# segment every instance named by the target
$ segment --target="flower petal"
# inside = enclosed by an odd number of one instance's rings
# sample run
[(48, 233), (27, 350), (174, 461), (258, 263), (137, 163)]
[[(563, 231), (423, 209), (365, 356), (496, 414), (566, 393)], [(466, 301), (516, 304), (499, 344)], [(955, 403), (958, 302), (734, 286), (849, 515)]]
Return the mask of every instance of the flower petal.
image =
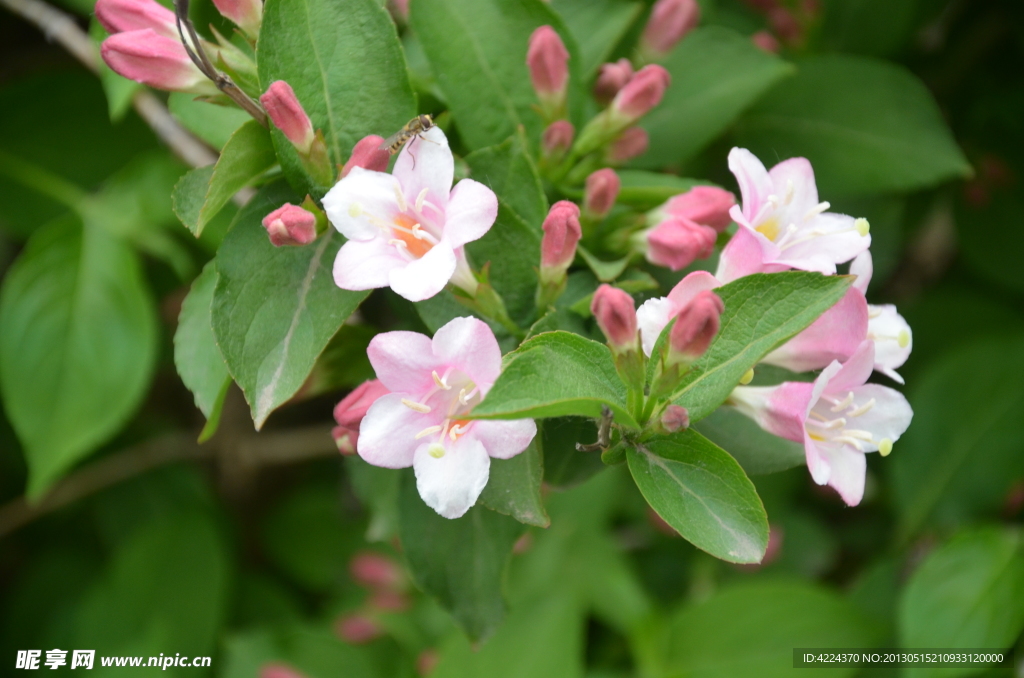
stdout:
[(357, 449), (359, 455), (370, 464), (386, 468), (405, 468), (412, 465), (416, 449), (421, 446), (423, 440), (416, 440), (416, 434), (435, 423), (436, 416), (416, 412), (402, 403), (405, 394), (391, 393), (377, 399), (370, 407), (359, 426)]
[(537, 427), (534, 419), (522, 419), (520, 420), (482, 420), (474, 422), (470, 431), (471, 435), (481, 442), (490, 457), (506, 459), (516, 456), (525, 450), (537, 434)]
[(375, 219), (390, 223), (394, 215), (400, 211), (396, 191), (399, 184), (392, 175), (356, 167), (343, 179), (330, 189), (323, 199), (324, 210), (333, 226), (350, 240), (368, 240), (381, 234), (380, 226), (374, 223)]
[(761, 161), (748, 150), (742, 148), (734, 147), (730, 152), (728, 158), (728, 165), (730, 170), (735, 176), (740, 188), (742, 200), (742, 215), (748, 223), (755, 218), (768, 198), (773, 192), (773, 186), (770, 176)]
[(754, 273), (765, 272), (780, 272), (790, 267), (786, 266), (764, 263), (764, 256), (765, 246), (761, 241), (768, 242), (765, 237), (747, 228), (741, 226), (726, 245), (720, 256), (715, 278), (724, 284)]
[(847, 262), (868, 249), (871, 243), (871, 234), (861, 236), (854, 226), (854, 217), (832, 213), (826, 213), (817, 216), (802, 232), (814, 231), (820, 234), (783, 249), (771, 262), (784, 264), (803, 270), (816, 271), (829, 275), (836, 273), (836, 264)]
[(870, 377), (874, 367), (874, 342), (865, 340), (829, 381), (828, 385), (824, 392), (843, 395), (865, 384)]
[(903, 383), (901, 378), (894, 372), (895, 368), (902, 366), (910, 356), (913, 347), (912, 334), (909, 324), (897, 311), (895, 305), (888, 304), (868, 307), (872, 316), (868, 325), (869, 336), (875, 341), (875, 369), (896, 379), (899, 383)]
[(428, 451), (432, 444), (421, 444), (415, 453), (413, 463), (419, 493), (424, 502), (445, 518), (454, 519), (462, 516), (474, 505), (488, 480), (490, 459), (482, 443), (468, 435), (448, 445), (443, 456), (436, 458)]
[(455, 367), (466, 373), (476, 384), (485, 396), (501, 372), (501, 351), (493, 332), (487, 324), (476, 318), (470, 317), (454, 318), (437, 331), (432, 341), (432, 350), (437, 359), (447, 366)]
[(870, 250), (866, 250), (860, 254), (850, 263), (849, 274), (857, 277), (852, 286), (866, 295), (868, 287), (873, 275), (873, 262)]
[(817, 485), (825, 485), (829, 480), (831, 473), (831, 467), (825, 455), (819, 445), (824, 441), (816, 441), (810, 438), (809, 434), (805, 430), (804, 437), (805, 459), (813, 480)]
[(826, 444), (820, 444), (818, 448), (830, 467), (828, 485), (836, 489), (846, 504), (850, 506), (857, 506), (863, 498), (866, 473), (866, 461), (864, 453), (851, 449), (848, 445)]
[(387, 287), (390, 283), (390, 271), (406, 266), (406, 261), (393, 246), (387, 244), (382, 237), (366, 241), (350, 240), (343, 245), (336, 256), (333, 268), (334, 281), (339, 288), (354, 291)]
[(643, 352), (650, 357), (661, 333), (679, 309), (668, 296), (650, 299), (644, 302), (636, 312), (637, 323), (640, 332)]
[(868, 306), (860, 290), (851, 288), (840, 300), (808, 327), (782, 346), (768, 354), (762, 361), (797, 372), (822, 369), (834, 360), (845, 361), (854, 353), (867, 336), (868, 328)]
[(780, 211), (779, 218), (780, 224), (784, 227), (791, 223), (798, 224), (804, 223), (807, 213), (819, 204), (814, 174), (811, 164), (806, 158), (793, 157), (776, 164), (768, 173), (777, 196), (780, 202)]
[(813, 384), (802, 382), (786, 382), (778, 386), (768, 387), (736, 387), (730, 396), (730, 403), (744, 414), (757, 422), (762, 429), (777, 436), (798, 442), (803, 441), (805, 436), (804, 423), (812, 402)]
[(443, 237), (454, 248), (476, 240), (486, 234), (495, 222), (498, 210), (497, 197), (489, 187), (471, 179), (463, 179), (451, 191), (446, 212)]
[[(400, 153), (392, 173), (397, 178), (408, 201), (414, 203), (424, 189), (428, 190), (424, 198), (443, 213), (447, 206), (454, 176), (454, 160), (446, 137), (440, 128), (434, 127), (426, 132), (415, 137), (407, 143)], [(428, 208), (428, 212), (431, 216), (434, 212)]]
[[(865, 413), (853, 418), (849, 418), (849, 427), (869, 431), (877, 442), (887, 438), (893, 442), (897, 441), (910, 425), (913, 415), (912, 409), (905, 397), (896, 390), (876, 384), (867, 384), (853, 390), (857, 403), (864, 403), (873, 398), (875, 402), (874, 406)], [(872, 451), (877, 450), (877, 445), (864, 443), (867, 450)]]
[(376, 335), (371, 341), (367, 349), (367, 355), (378, 379), (391, 391), (418, 399), (435, 385), (431, 372), (439, 368), (442, 364), (433, 354), (430, 338), (420, 333), (405, 331), (393, 331)]
[(410, 260), (404, 267), (392, 269), (389, 276), (389, 283), (392, 290), (409, 301), (418, 302), (432, 297), (443, 290), (455, 271), (456, 261), (454, 250), (443, 241), (432, 247), (422, 258)]

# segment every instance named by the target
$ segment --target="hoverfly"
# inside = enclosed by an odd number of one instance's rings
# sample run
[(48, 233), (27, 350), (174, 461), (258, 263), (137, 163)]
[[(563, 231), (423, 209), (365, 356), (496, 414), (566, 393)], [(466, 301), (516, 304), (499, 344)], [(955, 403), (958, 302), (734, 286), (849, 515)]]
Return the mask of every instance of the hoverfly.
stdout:
[[(398, 153), (400, 149), (414, 137), (418, 137), (435, 126), (432, 116), (428, 114), (423, 114), (417, 116), (411, 120), (397, 132), (383, 141), (379, 148), (382, 150), (386, 150), (392, 155)], [(415, 156), (413, 160), (415, 165)]]

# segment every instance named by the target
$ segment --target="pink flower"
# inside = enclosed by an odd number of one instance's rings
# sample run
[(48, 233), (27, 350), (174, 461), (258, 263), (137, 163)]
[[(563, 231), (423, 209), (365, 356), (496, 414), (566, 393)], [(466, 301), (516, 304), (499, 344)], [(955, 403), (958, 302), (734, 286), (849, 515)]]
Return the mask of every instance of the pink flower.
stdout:
[[(875, 343), (875, 360), (874, 369), (884, 374), (898, 383), (903, 384), (904, 380), (895, 370), (906, 362), (912, 350), (912, 333), (908, 323), (897, 311), (895, 305), (873, 305), (868, 304), (867, 308), (868, 320), (866, 337)], [(870, 252), (864, 252), (851, 263), (850, 274), (857, 276), (854, 288), (865, 294), (873, 273), (873, 264)]]
[(263, 0), (213, 0), (214, 4), (219, 12), (238, 26), (247, 34), (254, 38), (258, 35), (263, 13)]
[(159, 89), (215, 96), (219, 91), (212, 81), (206, 78), (189, 58), (179, 38), (162, 36), (150, 28), (117, 33), (107, 38), (101, 45), (101, 56), (111, 69), (124, 77)]
[(640, 306), (636, 314), (641, 336), (643, 352), (650, 357), (661, 333), (671, 320), (679, 314), (700, 293), (720, 286), (719, 281), (707, 271), (696, 271), (689, 274), (672, 289), (667, 297), (650, 299)]
[(296, 205), (288, 203), (273, 211), (263, 219), (262, 224), (267, 231), (271, 242), (275, 247), (288, 246), (300, 246), (312, 242), (316, 237), (316, 218), (312, 213)]
[(406, 144), (390, 175), (357, 167), (331, 189), (323, 199), (324, 208), (332, 224), (349, 239), (338, 253), (334, 267), (334, 282), (343, 289), (360, 290), (390, 286), (396, 293), (411, 301), (421, 301), (438, 294), (449, 281), (471, 293), (476, 291), (476, 281), (463, 252), (463, 245), (485, 235), (496, 219), (498, 206), (496, 195), (487, 186), (466, 178), (452, 188), (454, 160), (444, 133), (437, 126)]
[(654, 6), (641, 38), (641, 51), (650, 58), (658, 58), (667, 55), (683, 37), (697, 25), (700, 19), (700, 7), (695, 0), (658, 0)]
[(398, 590), (404, 586), (405, 580), (402, 570), (392, 559), (375, 552), (364, 551), (356, 554), (349, 563), (349, 570), (353, 580), (358, 584), (364, 587), (375, 590)]
[(866, 468), (864, 453), (878, 451), (885, 457), (891, 452), (893, 444), (909, 426), (913, 413), (905, 398), (898, 392), (882, 386), (866, 383), (872, 372), (874, 361), (874, 343), (866, 340), (846, 363), (832, 362), (813, 383), (788, 382), (772, 387), (736, 387), (729, 402), (772, 434), (804, 444), (807, 465), (816, 484), (833, 486), (849, 506), (857, 505), (863, 497)]
[(332, 435), (339, 449), (342, 454), (355, 454), (357, 446), (360, 424), (370, 406), (380, 397), (389, 392), (379, 380), (371, 380), (361, 384), (335, 406), (333, 413), (337, 425), (332, 431)]
[(611, 210), (615, 203), (622, 183), (615, 171), (609, 168), (603, 168), (592, 173), (586, 178), (584, 197), (584, 210), (591, 219), (601, 219)]
[(603, 64), (596, 79), (593, 92), (596, 99), (603, 104), (608, 104), (633, 76), (634, 70), (629, 59), (623, 58), (615, 62)]
[(713, 252), (718, 235), (714, 229), (683, 218), (671, 217), (653, 227), (637, 234), (634, 244), (646, 257), (652, 263), (678, 271), (692, 264), (695, 260), (708, 258)]
[(390, 159), (390, 154), (387, 149), (380, 148), (385, 139), (377, 135), (368, 135), (356, 143), (350, 157), (343, 167), (341, 174), (342, 178), (346, 177), (355, 166), (378, 172), (386, 172)]
[(689, 364), (695, 361), (705, 353), (717, 334), (720, 327), (720, 317), (725, 308), (719, 296), (709, 289), (695, 293), (692, 299), (679, 310), (675, 318), (675, 322), (669, 332), (667, 357), (666, 364), (671, 365), (680, 363)]
[(569, 54), (557, 32), (550, 26), (545, 25), (536, 29), (530, 38), (526, 61), (534, 89), (542, 104), (549, 114), (549, 119), (558, 117), (557, 113), (564, 105), (569, 74), (568, 67)]
[(646, 130), (640, 127), (630, 127), (623, 131), (616, 140), (611, 143), (606, 154), (607, 161), (611, 164), (619, 165), (645, 153), (649, 146), (649, 136)]
[(578, 242), (582, 234), (579, 218), (580, 210), (575, 203), (565, 200), (554, 203), (542, 225), (544, 233), (541, 245), (541, 267), (540, 276), (542, 280), (562, 277), (574, 259)]
[(414, 467), (419, 492), (425, 503), (447, 519), (459, 518), (473, 506), (488, 481), (490, 457), (506, 459), (521, 453), (530, 443), (538, 431), (533, 420), (491, 421), (465, 419), (491, 388), (501, 370), (501, 353), (492, 330), (483, 322), (474, 318), (456, 318), (438, 330), (433, 339), (414, 332), (398, 331), (379, 334), (371, 342), (367, 353), (379, 379), (392, 392), (373, 403), (361, 424), (358, 446), (359, 455), (373, 465), (389, 468)]
[(120, 33), (150, 28), (160, 36), (180, 40), (177, 29), (175, 14), (153, 0), (96, 0), (95, 9), (96, 19), (111, 35)]
[(305, 155), (309, 154), (315, 139), (315, 132), (311, 121), (298, 100), (291, 86), (285, 81), (279, 80), (272, 83), (265, 93), (260, 97), (260, 101), (266, 110), (269, 117), (301, 154)]
[(699, 224), (713, 228), (718, 232), (722, 232), (732, 221), (730, 210), (735, 204), (735, 197), (731, 192), (712, 186), (697, 186), (684, 193), (674, 196), (656, 210), (654, 216), (657, 221), (667, 216), (683, 218)]
[(611, 104), (611, 109), (616, 117), (621, 120), (629, 121), (622, 125), (633, 123), (643, 116), (659, 103), (671, 81), (671, 77), (667, 70), (660, 66), (652, 64), (641, 68), (617, 94)]
[(787, 342), (767, 355), (762, 362), (783, 367), (792, 371), (801, 372), (822, 369), (834, 361), (846, 361), (856, 352), (868, 334), (869, 308), (863, 293), (852, 287), (837, 303), (827, 310), (809, 326)]
[(334, 625), (334, 633), (342, 640), (353, 645), (359, 645), (366, 644), (384, 635), (384, 630), (374, 619), (361, 614), (355, 613), (338, 618)]
[(755, 156), (745, 149), (733, 148), (729, 155), (729, 166), (740, 186), (743, 205), (732, 207), (731, 214), (734, 221), (755, 236), (761, 248), (761, 261), (767, 265), (778, 265), (828, 274), (836, 273), (836, 264), (848, 261), (867, 249), (871, 241), (866, 220), (828, 212), (829, 202), (819, 202), (813, 171), (809, 162), (803, 158), (792, 158), (779, 163), (768, 172)]
[(591, 310), (598, 325), (606, 337), (609, 345), (615, 353), (631, 351), (636, 347), (638, 327), (634, 301), (626, 291), (602, 283), (597, 289), (592, 299)]

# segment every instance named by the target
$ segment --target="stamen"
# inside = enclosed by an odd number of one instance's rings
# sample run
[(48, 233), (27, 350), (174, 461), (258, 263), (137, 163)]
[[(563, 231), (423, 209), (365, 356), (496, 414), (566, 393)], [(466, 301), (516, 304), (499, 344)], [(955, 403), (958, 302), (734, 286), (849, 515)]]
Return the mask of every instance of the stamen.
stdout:
[(439, 425), (435, 425), (424, 429), (415, 435), (414, 439), (419, 439), (425, 437), (442, 430), (442, 427)]
[(829, 420), (822, 415), (812, 410), (809, 414), (810, 417), (821, 422), (825, 422)]
[(408, 209), (408, 204), (405, 197), (403, 192), (399, 185), (395, 184), (393, 187), (398, 205), (401, 212), (406, 212)]
[(882, 309), (878, 307), (869, 305), (868, 313), (869, 319), (873, 319), (879, 317), (882, 313)]
[(804, 217), (804, 220), (810, 220), (822, 213), (828, 210), (831, 206), (828, 201), (823, 201), (808, 211)]
[(900, 331), (897, 338), (898, 344), (900, 348), (906, 348), (909, 344), (911, 339), (910, 334), (906, 329)]
[(854, 399), (854, 395), (851, 390), (846, 397), (841, 401), (836, 403), (830, 410), (832, 412), (839, 412), (844, 409), (850, 406)]
[(793, 235), (797, 233), (798, 227), (794, 224), (790, 224), (787, 228), (783, 236), (776, 241), (776, 245), (785, 250), (789, 245), (785, 244)]
[(787, 179), (786, 186), (786, 190), (784, 199), (784, 203), (788, 205), (792, 202), (795, 192), (795, 187), (794, 183), (791, 179)]
[(459, 435), (461, 435), (467, 430), (468, 426), (464, 427), (459, 425), (454, 425), (449, 432), (449, 436), (451, 440), (455, 441)]
[[(445, 390), (449, 390), (453, 387), (447, 384), (445, 380), (438, 376), (438, 375), (435, 369), (432, 373), (433, 379), (438, 388)], [(447, 377), (447, 374), (444, 376)]]
[(873, 435), (867, 431), (855, 429), (845, 429), (840, 433), (844, 436), (863, 440), (869, 442), (873, 442)]
[(402, 398), (401, 403), (407, 407), (415, 411), (422, 413), (428, 413), (431, 411), (431, 407), (422, 403)]
[(876, 399), (872, 398), (869, 401), (858, 407), (852, 408), (847, 414), (847, 416), (854, 417), (860, 416), (871, 410), (876, 403)]
[(771, 194), (767, 196), (766, 200), (773, 208), (777, 209), (779, 205), (779, 199), (775, 194)]
[(415, 209), (417, 212), (421, 212), (425, 201), (426, 196), (429, 190), (428, 188), (423, 188), (418, 195), (415, 202)]
[(434, 443), (429, 446), (427, 451), (433, 458), (438, 459), (442, 458), (445, 454), (444, 446), (439, 443)]
[(863, 451), (862, 444), (859, 440), (852, 438), (844, 436), (839, 436), (832, 439), (835, 442), (839, 442), (848, 444), (854, 447), (859, 451)]
[(407, 249), (408, 245), (404, 241), (397, 239), (388, 239), (388, 244), (399, 248), (403, 248)]
[(854, 227), (862, 237), (869, 235), (870, 227), (868, 220), (863, 218), (859, 218), (855, 220)]
[(411, 229), (412, 234), (415, 238), (420, 240), (424, 239), (425, 235), (420, 224), (415, 222)]
[(884, 457), (888, 456), (891, 452), (893, 447), (893, 441), (888, 438), (883, 438), (879, 443), (879, 451), (880, 455)]

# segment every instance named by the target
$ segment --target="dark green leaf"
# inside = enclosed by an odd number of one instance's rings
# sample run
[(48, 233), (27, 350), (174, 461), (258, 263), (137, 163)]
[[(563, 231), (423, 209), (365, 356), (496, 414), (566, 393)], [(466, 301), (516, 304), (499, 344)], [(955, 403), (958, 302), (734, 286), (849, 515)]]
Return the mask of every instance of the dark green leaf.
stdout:
[(735, 460), (721, 449), (691, 429), (669, 436), (657, 436), (627, 450), (627, 460), (633, 477), (644, 496), (657, 513), (687, 540), (716, 557), (736, 563), (759, 563), (767, 547), (768, 531), (767, 515), (753, 485)]
[(371, 465), (358, 456), (345, 457), (346, 467), (354, 492), (369, 513), (369, 524), (366, 530), (365, 540), (372, 542), (387, 541), (398, 534), (398, 502), (400, 479), (401, 475), (393, 470)]
[(39, 230), (5, 277), (0, 297), (0, 385), (7, 414), (25, 448), (30, 471), (28, 495), (38, 497), (69, 468), (117, 432), (134, 411), (146, 393), (156, 355), (157, 326), (154, 305), (134, 253), (126, 244), (99, 228), (84, 228), (76, 219), (68, 217)]
[(540, 232), (540, 226), (548, 211), (548, 203), (534, 162), (529, 152), (527, 140), (521, 129), (499, 145), (481, 149), (466, 156), (465, 161), (469, 165), (472, 178), (490, 187), (502, 201), (535, 231)]
[(537, 435), (526, 450), (510, 459), (491, 459), (489, 479), (479, 500), (482, 504), (499, 513), (510, 516), (523, 523), (546, 528), (551, 522), (544, 508), (541, 492), (541, 486), (544, 468), (544, 460), (540, 437)]
[(572, 415), (599, 417), (604, 403), (614, 411), (616, 421), (630, 427), (638, 427), (626, 408), (626, 389), (616, 372), (610, 350), (604, 345), (569, 332), (557, 331), (538, 335), (524, 342), (517, 350), (506, 356), (503, 371), (483, 402), (474, 408), (473, 417), (503, 419), (542, 418)]
[(501, 589), (503, 574), (514, 544), (521, 532), (521, 526), (513, 519), (478, 506), (459, 519), (451, 520), (441, 517), (423, 502), (418, 493), (412, 472), (403, 472), (399, 498), (400, 536), (413, 578), (420, 588), (435, 598), (449, 611), (472, 641), (481, 641), (495, 632), (505, 615)]
[(761, 50), (752, 44), (749, 38), (727, 28), (713, 26), (698, 29), (689, 34), (672, 52), (663, 64), (672, 76), (672, 83), (660, 104), (640, 124), (650, 133), (650, 149), (636, 161), (639, 166), (651, 168), (681, 165), (729, 127), (741, 113), (778, 81), (791, 73), (793, 69), (788, 63)]
[(319, 678), (379, 678), (381, 674), (377, 669), (370, 648), (353, 646), (339, 639), (333, 631), (325, 626), (290, 624), (285, 627), (272, 630), (261, 629), (230, 637), (225, 642), (225, 663), (223, 674), (224, 678), (252, 678), (259, 675), (264, 666), (271, 664), (290, 666), (301, 675)]
[(582, 452), (576, 449), (576, 443), (591, 444), (597, 440), (597, 429), (594, 420), (580, 417), (566, 417), (564, 418), (551, 418), (537, 423), (541, 428), (544, 451), (544, 480), (546, 484), (559, 489), (567, 489), (585, 481), (605, 468), (598, 452)]
[(252, 120), (251, 116), (244, 111), (233, 106), (220, 106), (197, 100), (194, 95), (175, 91), (168, 97), (168, 108), (171, 113), (183, 126), (216, 149), (222, 149), (234, 133), (241, 125)]
[[(971, 204), (961, 200), (956, 203), (955, 218), (958, 239), (965, 262), (976, 272), (995, 283), (1019, 293), (1024, 292), (1024, 278), (1016, 268), (1024, 256), (1024, 238), (1020, 237), (1020, 216), (1024, 210), (1024, 198), (1015, 182), (1003, 187), (981, 189), (991, 192), (983, 204)], [(1021, 165), (1006, 170), (1019, 177)]]
[(768, 433), (762, 429), (751, 419), (731, 408), (722, 406), (694, 425), (697, 431), (728, 452), (743, 468), (748, 475), (770, 474), (805, 464), (805, 453), (802, 445)]
[(279, 183), (267, 187), (242, 210), (220, 249), (216, 258), (219, 276), (212, 307), (214, 333), (230, 373), (242, 389), (250, 406), (256, 427), (260, 428), (272, 411), (292, 397), (305, 381), (326, 344), (368, 293), (339, 290), (333, 281), (332, 264), (343, 239), (331, 228), (311, 244), (300, 247), (273, 247), (261, 224), (262, 216), (286, 201), (297, 202), (293, 194)]
[(797, 76), (779, 85), (743, 118), (739, 126), (739, 141), (766, 161), (803, 155), (813, 163), (820, 194), (846, 195), (881, 192), (909, 191), (970, 174), (971, 169), (949, 131), (936, 104), (922, 82), (898, 65), (849, 55), (829, 55), (801, 61)]
[(619, 0), (551, 0), (551, 7), (561, 16), (579, 45), (582, 62), (581, 72), (585, 81), (589, 82), (601, 65), (609, 60), (614, 49), (630, 26), (638, 17), (643, 10), (642, 3)]

